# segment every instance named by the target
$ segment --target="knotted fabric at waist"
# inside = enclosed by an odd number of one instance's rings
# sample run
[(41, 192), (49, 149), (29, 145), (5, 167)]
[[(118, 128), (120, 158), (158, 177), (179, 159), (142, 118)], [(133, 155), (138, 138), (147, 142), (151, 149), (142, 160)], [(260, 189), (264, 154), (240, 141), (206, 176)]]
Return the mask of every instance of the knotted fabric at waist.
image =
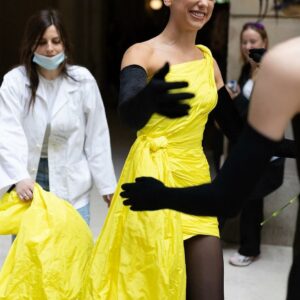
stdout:
[(202, 145), (200, 140), (196, 138), (195, 139), (173, 138), (168, 137), (164, 135), (153, 136), (144, 134), (138, 136), (137, 140), (138, 144), (139, 142), (143, 143), (145, 147), (149, 148), (151, 152), (156, 152), (160, 150), (176, 151), (180, 151), (178, 153), (184, 152), (185, 153), (186, 151), (186, 154), (191, 153), (190, 151), (195, 151), (198, 153), (203, 151)]
[(149, 147), (152, 152), (156, 152), (162, 149), (166, 149), (168, 146), (168, 140), (165, 136), (161, 136), (153, 137), (145, 135), (143, 135), (139, 137), (141, 140), (146, 142), (147, 144), (148, 142)]

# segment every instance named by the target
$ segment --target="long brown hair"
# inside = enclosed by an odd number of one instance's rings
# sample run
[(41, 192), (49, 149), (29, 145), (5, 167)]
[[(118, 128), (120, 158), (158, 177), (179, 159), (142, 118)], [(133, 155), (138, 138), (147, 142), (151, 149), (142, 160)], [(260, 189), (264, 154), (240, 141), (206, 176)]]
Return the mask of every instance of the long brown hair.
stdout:
[(30, 82), (31, 96), (29, 104), (29, 107), (34, 105), (36, 96), (36, 92), (38, 87), (39, 81), (36, 65), (32, 60), (33, 58), (34, 52), (37, 47), (39, 42), (43, 36), (45, 31), (49, 26), (54, 25), (60, 36), (62, 42), (64, 46), (66, 58), (62, 66), (62, 74), (68, 76), (66, 65), (71, 63), (71, 46), (64, 26), (59, 12), (53, 9), (46, 9), (38, 12), (30, 17), (26, 25), (21, 45), (20, 56), (20, 63), (25, 67), (27, 76), (28, 76)]

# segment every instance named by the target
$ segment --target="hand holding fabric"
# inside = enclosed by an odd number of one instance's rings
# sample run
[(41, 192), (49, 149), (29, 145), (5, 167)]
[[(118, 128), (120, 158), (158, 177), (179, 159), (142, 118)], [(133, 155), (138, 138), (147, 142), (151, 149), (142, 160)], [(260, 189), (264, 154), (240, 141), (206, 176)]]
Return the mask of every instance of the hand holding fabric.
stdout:
[(103, 199), (107, 204), (107, 205), (109, 208), (113, 197), (113, 194), (109, 194), (107, 195), (103, 195)]
[(15, 188), (18, 196), (21, 200), (26, 201), (32, 200), (33, 194), (34, 185), (34, 181), (30, 178), (29, 178), (22, 180), (17, 183)]

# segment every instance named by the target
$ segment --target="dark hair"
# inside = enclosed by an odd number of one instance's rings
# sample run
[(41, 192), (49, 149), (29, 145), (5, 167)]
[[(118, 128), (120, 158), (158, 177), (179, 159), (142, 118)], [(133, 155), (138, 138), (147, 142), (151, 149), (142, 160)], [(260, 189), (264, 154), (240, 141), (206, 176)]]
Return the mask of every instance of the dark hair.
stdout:
[[(268, 36), (264, 25), (260, 22), (248, 22), (243, 25), (240, 35), (240, 45), (241, 43), (243, 34), (246, 30), (251, 29), (257, 32), (261, 37), (264, 42), (265, 40), (266, 46), (266, 50), (268, 47)], [(243, 61), (246, 62), (244, 57), (242, 54)]]
[(25, 67), (27, 75), (30, 81), (31, 97), (29, 104), (29, 107), (34, 105), (36, 93), (38, 87), (39, 81), (36, 65), (32, 60), (35, 50), (44, 33), (49, 26), (54, 25), (59, 34), (65, 50), (66, 58), (62, 66), (62, 73), (68, 77), (66, 66), (67, 63), (71, 63), (71, 46), (60, 15), (58, 11), (51, 9), (46, 9), (38, 12), (30, 17), (26, 25), (21, 45), (20, 58), (20, 63)]

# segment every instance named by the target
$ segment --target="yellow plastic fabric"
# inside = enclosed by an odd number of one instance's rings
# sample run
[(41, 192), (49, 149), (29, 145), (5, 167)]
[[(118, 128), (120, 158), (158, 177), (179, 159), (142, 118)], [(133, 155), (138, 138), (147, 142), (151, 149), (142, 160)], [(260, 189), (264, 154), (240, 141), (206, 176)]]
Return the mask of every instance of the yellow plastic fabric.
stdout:
[(12, 246), (0, 272), (0, 300), (74, 300), (78, 298), (82, 285), (84, 271), (93, 246), (93, 241), (91, 231), (83, 219), (70, 204), (51, 193), (44, 191), (39, 185), (35, 185), (33, 201), (27, 203), (20, 201), (15, 191), (5, 194), (0, 201), (0, 234), (18, 234)]
[(189, 87), (181, 90), (195, 93), (195, 97), (189, 102), (192, 106), (189, 116), (177, 119), (168, 119), (156, 114), (152, 116), (146, 126), (138, 132), (138, 136), (131, 149), (123, 169), (113, 201), (100, 236), (95, 246), (90, 264), (87, 270), (87, 275), (81, 300), (96, 300), (100, 299), (119, 300), (147, 299), (185, 300), (186, 278), (183, 240), (197, 234), (219, 236), (218, 225), (216, 218), (190, 216), (170, 210), (163, 210), (152, 212), (133, 212), (123, 205), (119, 194), (121, 190), (120, 186), (125, 182), (133, 182), (137, 176), (150, 176), (160, 179), (168, 186), (177, 187), (190, 186), (210, 181), (209, 167), (201, 145), (204, 130), (208, 114), (216, 105), (217, 97), (213, 68), (213, 60), (209, 50), (202, 46), (198, 46), (204, 53), (204, 59), (171, 66), (170, 72), (167, 76), (168, 81), (189, 81)]

